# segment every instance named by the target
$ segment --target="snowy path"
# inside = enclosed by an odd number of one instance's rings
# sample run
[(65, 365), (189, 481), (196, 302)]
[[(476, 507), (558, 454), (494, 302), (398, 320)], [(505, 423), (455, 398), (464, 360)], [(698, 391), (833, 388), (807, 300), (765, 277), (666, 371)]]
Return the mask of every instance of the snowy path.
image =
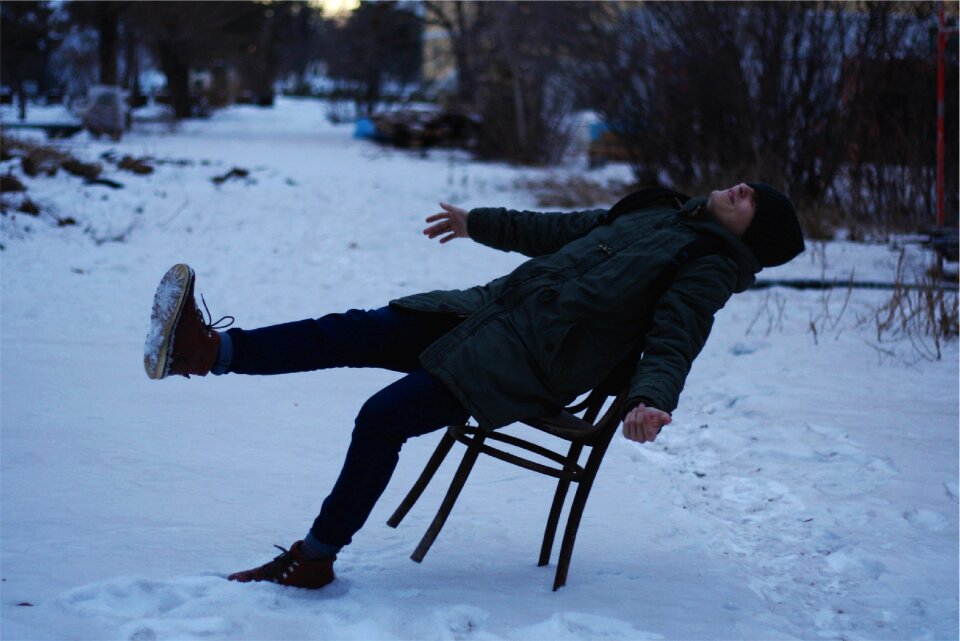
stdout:
[[(57, 229), (47, 218), (3, 217), (0, 370), (2, 566), (0, 635), (4, 639), (949, 639), (958, 638), (958, 351), (951, 343), (940, 361), (916, 361), (908, 344), (884, 346), (900, 356), (880, 355), (871, 326), (856, 323), (884, 301), (884, 292), (856, 291), (841, 317), (842, 295), (780, 290), (749, 292), (734, 298), (718, 317), (713, 336), (694, 368), (673, 424), (654, 445), (640, 446), (616, 437), (595, 487), (578, 538), (567, 588), (551, 593), (552, 569), (535, 566), (552, 487), (549, 481), (492, 460), (479, 463), (442, 535), (421, 566), (407, 559), (432, 516), (454, 467), (451, 461), (397, 531), (383, 524), (429, 457), (436, 434), (407, 443), (397, 474), (366, 527), (337, 562), (339, 581), (320, 593), (223, 581), (224, 574), (270, 558), (273, 543), (286, 545), (305, 532), (340, 465), (354, 414), (366, 397), (395, 378), (390, 372), (341, 370), (286, 377), (148, 381), (140, 356), (154, 286), (171, 263), (189, 261), (214, 315), (232, 313), (243, 328), (381, 304), (400, 294), (479, 283), (510, 270), (521, 258), (462, 242), (439, 247), (419, 235), (423, 219), (441, 198), (463, 205), (534, 206), (531, 196), (513, 187), (523, 171), (439, 151), (425, 158), (352, 140), (350, 127), (329, 125), (318, 103), (283, 100), (275, 110), (235, 109), (169, 134), (144, 128), (117, 145), (77, 138), (71, 150), (89, 160), (108, 150), (191, 162), (160, 165), (151, 177), (111, 172), (126, 188), (82, 187), (74, 177), (26, 179), (33, 200), (81, 224)], [(769, 276), (891, 278), (898, 256), (889, 247), (828, 243)], [(209, 179), (236, 166), (251, 170), (250, 179), (214, 186)], [(829, 312), (839, 322), (816, 343), (808, 327)], [(93, 242), (122, 235), (123, 242)]]

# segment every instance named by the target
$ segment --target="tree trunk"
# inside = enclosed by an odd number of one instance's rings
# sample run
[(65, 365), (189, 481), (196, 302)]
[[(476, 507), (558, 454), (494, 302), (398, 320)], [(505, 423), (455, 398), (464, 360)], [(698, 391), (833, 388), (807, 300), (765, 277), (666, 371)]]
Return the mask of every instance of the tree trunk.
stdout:
[(381, 98), (381, 78), (378, 72), (368, 74), (364, 90), (359, 94), (358, 109), (364, 115), (369, 116), (375, 113)]
[(174, 110), (174, 118), (179, 119), (191, 117), (191, 110), (189, 90), (189, 67), (179, 58), (170, 45), (165, 44), (160, 47), (161, 66), (166, 78), (170, 103)]
[[(456, 22), (456, 27), (447, 31), (451, 40), (457, 72), (457, 95), (459, 102), (462, 106), (473, 106), (476, 96), (476, 77), (474, 73), (473, 63), (472, 38), (468, 38), (468, 34), (477, 28), (477, 15), (474, 16), (474, 24), (470, 24), (465, 12), (467, 8), (464, 3), (454, 3)], [(481, 11), (480, 6), (473, 7), (475, 12)]]
[(23, 82), (18, 79), (16, 83), (16, 92), (18, 100), (18, 115), (20, 121), (26, 121), (27, 105), (26, 93), (23, 86)]
[(107, 85), (116, 85), (118, 81), (118, 70), (117, 66), (118, 46), (119, 16), (111, 7), (101, 8), (98, 24), (98, 31), (99, 39), (98, 50), (100, 70), (100, 83)]
[(513, 76), (513, 90), (514, 108), (516, 121), (517, 139), (520, 154), (524, 154), (527, 150), (527, 141), (526, 118), (523, 96), (523, 91), (518, 71), (515, 65), (511, 71)]
[(139, 52), (137, 40), (134, 34), (128, 31), (125, 34), (125, 69), (123, 85), (124, 89), (129, 90), (132, 98), (139, 98), (142, 94), (139, 78)]

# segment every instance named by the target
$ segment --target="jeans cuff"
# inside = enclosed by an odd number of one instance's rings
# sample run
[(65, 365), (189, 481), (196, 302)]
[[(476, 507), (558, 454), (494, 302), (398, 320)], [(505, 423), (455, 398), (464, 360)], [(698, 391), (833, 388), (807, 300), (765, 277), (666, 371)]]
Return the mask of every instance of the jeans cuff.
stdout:
[(309, 558), (329, 557), (334, 556), (340, 551), (340, 547), (327, 544), (322, 542), (315, 537), (311, 530), (304, 538), (302, 544), (302, 549)]
[(233, 343), (231, 338), (227, 332), (218, 332), (220, 339), (219, 349), (216, 361), (211, 369), (211, 374), (220, 375), (227, 373), (233, 358)]

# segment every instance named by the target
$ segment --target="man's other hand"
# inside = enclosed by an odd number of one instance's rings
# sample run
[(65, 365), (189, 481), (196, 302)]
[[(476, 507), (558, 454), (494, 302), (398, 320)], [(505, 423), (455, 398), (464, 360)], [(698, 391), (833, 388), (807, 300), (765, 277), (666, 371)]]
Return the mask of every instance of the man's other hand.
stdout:
[(442, 202), (440, 206), (444, 211), (425, 218), (427, 223), (436, 223), (425, 228), (422, 232), (431, 239), (441, 236), (439, 243), (445, 243), (455, 238), (469, 238), (467, 231), (467, 210)]
[(625, 438), (641, 443), (653, 442), (663, 426), (672, 423), (672, 417), (667, 413), (641, 403), (630, 411), (623, 420), (623, 434)]

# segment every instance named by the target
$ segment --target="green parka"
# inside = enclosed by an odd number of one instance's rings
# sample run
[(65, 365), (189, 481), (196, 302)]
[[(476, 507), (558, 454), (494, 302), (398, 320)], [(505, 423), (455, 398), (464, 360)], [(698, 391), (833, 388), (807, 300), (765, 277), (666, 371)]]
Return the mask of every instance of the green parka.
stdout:
[[(389, 304), (410, 310), (463, 315), (466, 320), (426, 349), (419, 358), (424, 368), (444, 382), (482, 427), (493, 429), (523, 418), (552, 414), (604, 381), (608, 374), (630, 354), (639, 354), (629, 385), (630, 402), (643, 401), (669, 413), (675, 409), (691, 364), (706, 342), (715, 314), (733, 294), (751, 286), (760, 267), (743, 241), (705, 211), (703, 198), (693, 198), (681, 209), (662, 203), (620, 216), (607, 225), (596, 221), (606, 210), (546, 213), (489, 208), (472, 209), (467, 218), (471, 239), (499, 250), (516, 251), (531, 257), (508, 275), (467, 290), (435, 291), (396, 299)], [(720, 237), (726, 251), (701, 257), (679, 267), (666, 291), (657, 292), (656, 277), (672, 265), (673, 256), (699, 235)]]

